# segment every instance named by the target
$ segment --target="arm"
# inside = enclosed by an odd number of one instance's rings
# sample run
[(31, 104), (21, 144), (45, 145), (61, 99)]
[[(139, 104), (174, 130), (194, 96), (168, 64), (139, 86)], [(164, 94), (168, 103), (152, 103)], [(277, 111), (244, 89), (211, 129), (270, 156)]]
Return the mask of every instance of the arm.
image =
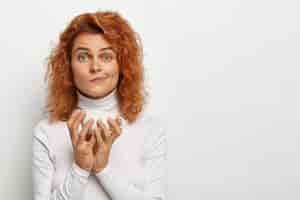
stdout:
[(82, 169), (74, 162), (73, 163), (63, 183), (56, 189), (51, 189), (53, 177), (55, 171), (54, 164), (51, 153), (51, 149), (49, 143), (48, 138), (43, 130), (39, 128), (35, 127), (34, 132), (33, 142), (32, 165), (32, 173), (33, 199), (36, 200), (80, 200), (83, 193), (84, 188), (88, 180), (89, 172)]
[(118, 175), (114, 173), (114, 169), (108, 164), (102, 171), (96, 174), (96, 178), (97, 177), (113, 200), (166, 200), (166, 169), (167, 147), (166, 133), (165, 128), (161, 127), (156, 134), (155, 132), (156, 137), (151, 140), (149, 147), (145, 153), (145, 161), (146, 175), (145, 173), (146, 180), (144, 189), (137, 188), (134, 184), (130, 183), (129, 177), (126, 177), (126, 174)]

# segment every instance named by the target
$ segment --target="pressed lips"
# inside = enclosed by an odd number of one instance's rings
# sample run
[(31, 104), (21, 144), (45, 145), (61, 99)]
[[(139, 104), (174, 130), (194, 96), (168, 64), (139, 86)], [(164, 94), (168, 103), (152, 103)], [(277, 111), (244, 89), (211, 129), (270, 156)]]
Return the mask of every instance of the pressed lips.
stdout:
[(95, 82), (100, 81), (108, 77), (106, 76), (99, 76), (95, 78), (90, 80), (91, 82)]

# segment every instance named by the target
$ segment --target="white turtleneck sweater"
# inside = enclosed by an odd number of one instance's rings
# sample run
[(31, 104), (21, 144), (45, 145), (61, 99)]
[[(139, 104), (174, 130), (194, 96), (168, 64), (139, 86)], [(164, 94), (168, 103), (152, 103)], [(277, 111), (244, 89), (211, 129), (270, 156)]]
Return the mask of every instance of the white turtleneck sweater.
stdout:
[[(48, 116), (40, 120), (34, 127), (32, 155), (32, 173), (33, 199), (36, 200), (137, 200), (166, 200), (166, 192), (167, 188), (166, 177), (167, 146), (166, 127), (159, 118), (142, 113), (138, 120), (131, 125), (123, 118), (122, 133), (114, 142), (111, 150), (108, 165), (100, 172), (95, 175), (79, 167), (74, 160), (73, 149), (69, 133), (66, 122), (61, 121), (50, 125), (48, 121)], [(86, 111), (89, 117), (105, 118), (108, 116), (116, 116), (119, 112), (116, 90), (101, 99), (92, 99), (84, 96), (77, 92), (78, 98), (78, 107)]]

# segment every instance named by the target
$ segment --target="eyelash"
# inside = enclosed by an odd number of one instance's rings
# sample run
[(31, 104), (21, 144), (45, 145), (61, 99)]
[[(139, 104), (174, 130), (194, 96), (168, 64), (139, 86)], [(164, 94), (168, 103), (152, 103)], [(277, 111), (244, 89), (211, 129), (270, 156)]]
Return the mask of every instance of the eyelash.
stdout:
[(79, 54), (77, 57), (77, 58), (81, 63), (80, 59), (81, 57), (85, 57), (86, 56), (91, 57), (87, 54)]
[[(112, 55), (108, 53), (103, 53), (105, 54), (100, 54), (99, 58), (100, 57), (109, 57), (109, 60), (112, 60), (113, 58), (113, 56)], [(88, 56), (88, 58), (91, 58), (91, 56), (86, 53), (82, 54), (79, 54), (77, 57), (77, 58), (81, 63), (80, 58), (81, 57)]]

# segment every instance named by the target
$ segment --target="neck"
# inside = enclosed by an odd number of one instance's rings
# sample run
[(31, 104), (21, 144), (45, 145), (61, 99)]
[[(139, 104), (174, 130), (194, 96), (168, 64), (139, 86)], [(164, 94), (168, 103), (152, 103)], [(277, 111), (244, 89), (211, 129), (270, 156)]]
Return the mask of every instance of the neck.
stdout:
[[(109, 116), (110, 117), (114, 119), (118, 116), (119, 116), (123, 119), (120, 114), (119, 106), (118, 101), (117, 94), (117, 90), (115, 87), (115, 89), (105, 96), (97, 99), (91, 98), (84, 95), (79, 91), (77, 89), (76, 91), (78, 98), (78, 107), (81, 109), (85, 110), (87, 115), (85, 119), (85, 123), (87, 119), (88, 118), (94, 118), (95, 120), (99, 119), (101, 120), (108, 126), (107, 120)], [(95, 122), (93, 126), (94, 128), (95, 126)]]
[(77, 89), (76, 91), (78, 98), (78, 107), (79, 107), (85, 110), (89, 110), (108, 111), (119, 108), (118, 107), (117, 88), (116, 88), (111, 91), (111, 92), (104, 96), (96, 99), (86, 96), (79, 91)]

